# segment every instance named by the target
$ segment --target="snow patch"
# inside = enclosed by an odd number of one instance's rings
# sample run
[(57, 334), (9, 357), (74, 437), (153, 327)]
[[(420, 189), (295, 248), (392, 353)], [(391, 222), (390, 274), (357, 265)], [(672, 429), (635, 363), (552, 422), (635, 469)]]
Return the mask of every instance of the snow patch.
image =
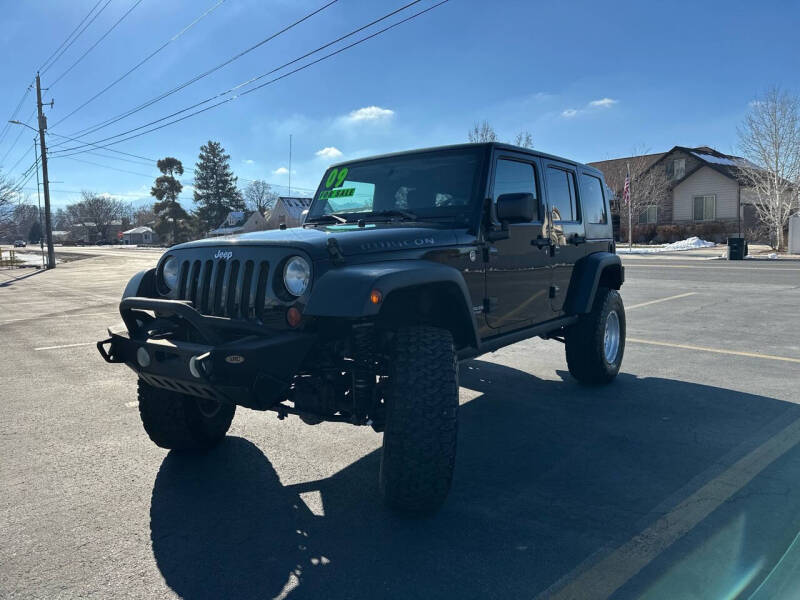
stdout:
[(658, 247), (650, 248), (633, 248), (630, 250), (626, 247), (617, 247), (617, 253), (642, 254), (646, 254), (666, 252), (683, 251), (701, 248), (715, 247), (717, 243), (703, 240), (696, 236), (695, 236), (669, 244)]

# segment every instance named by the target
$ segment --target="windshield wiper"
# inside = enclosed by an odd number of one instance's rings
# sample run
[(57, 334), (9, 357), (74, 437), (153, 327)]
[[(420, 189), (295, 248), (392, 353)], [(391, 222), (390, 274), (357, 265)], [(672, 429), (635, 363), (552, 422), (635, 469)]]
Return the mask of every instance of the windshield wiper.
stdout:
[(325, 221), (331, 222), (342, 223), (347, 223), (347, 219), (346, 219), (334, 213), (330, 213), (317, 216), (310, 219), (306, 219), (305, 223), (317, 223)]
[(365, 221), (370, 217), (400, 217), (405, 220), (416, 221), (420, 220), (419, 216), (414, 213), (413, 212), (399, 209), (390, 209), (386, 210), (376, 211), (368, 213), (362, 217)]

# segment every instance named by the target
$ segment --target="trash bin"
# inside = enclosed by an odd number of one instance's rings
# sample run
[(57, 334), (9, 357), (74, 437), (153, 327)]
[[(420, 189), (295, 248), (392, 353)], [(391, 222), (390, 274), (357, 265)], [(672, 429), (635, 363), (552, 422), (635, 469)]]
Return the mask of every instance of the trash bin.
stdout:
[(727, 241), (728, 247), (728, 260), (743, 260), (746, 254), (746, 243), (744, 238), (740, 237), (729, 237)]

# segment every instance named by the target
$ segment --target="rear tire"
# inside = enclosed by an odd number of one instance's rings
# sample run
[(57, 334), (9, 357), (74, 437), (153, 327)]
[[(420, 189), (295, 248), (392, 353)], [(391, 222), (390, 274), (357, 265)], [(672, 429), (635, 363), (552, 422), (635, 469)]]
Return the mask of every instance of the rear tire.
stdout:
[(579, 321), (567, 329), (565, 337), (567, 362), (570, 374), (584, 384), (601, 384), (611, 382), (619, 372), (624, 352), (626, 328), (625, 312), (621, 298), (617, 290), (599, 287), (597, 291), (591, 312), (580, 316)]
[(223, 439), (231, 424), (236, 408), (233, 404), (213, 401), (186, 395), (151, 386), (140, 379), (138, 383), (138, 396), (140, 417), (145, 430), (152, 441), (161, 448), (189, 451), (194, 451), (207, 449), (217, 444)]
[(448, 330), (430, 327), (409, 327), (397, 331), (386, 398), (386, 419), (380, 473), (380, 488), (387, 506), (401, 512), (422, 514), (435, 512), (443, 503), (451, 486), (456, 454), (458, 399), (458, 370), (452, 335)]

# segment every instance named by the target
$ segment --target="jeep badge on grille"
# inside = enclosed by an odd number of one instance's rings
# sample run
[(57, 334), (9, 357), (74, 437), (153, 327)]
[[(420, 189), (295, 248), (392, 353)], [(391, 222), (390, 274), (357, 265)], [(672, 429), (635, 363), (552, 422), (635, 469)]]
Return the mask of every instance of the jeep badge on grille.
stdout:
[(218, 250), (214, 256), (215, 259), (219, 259), (228, 260), (233, 257), (231, 256), (233, 255), (232, 251), (228, 251)]

